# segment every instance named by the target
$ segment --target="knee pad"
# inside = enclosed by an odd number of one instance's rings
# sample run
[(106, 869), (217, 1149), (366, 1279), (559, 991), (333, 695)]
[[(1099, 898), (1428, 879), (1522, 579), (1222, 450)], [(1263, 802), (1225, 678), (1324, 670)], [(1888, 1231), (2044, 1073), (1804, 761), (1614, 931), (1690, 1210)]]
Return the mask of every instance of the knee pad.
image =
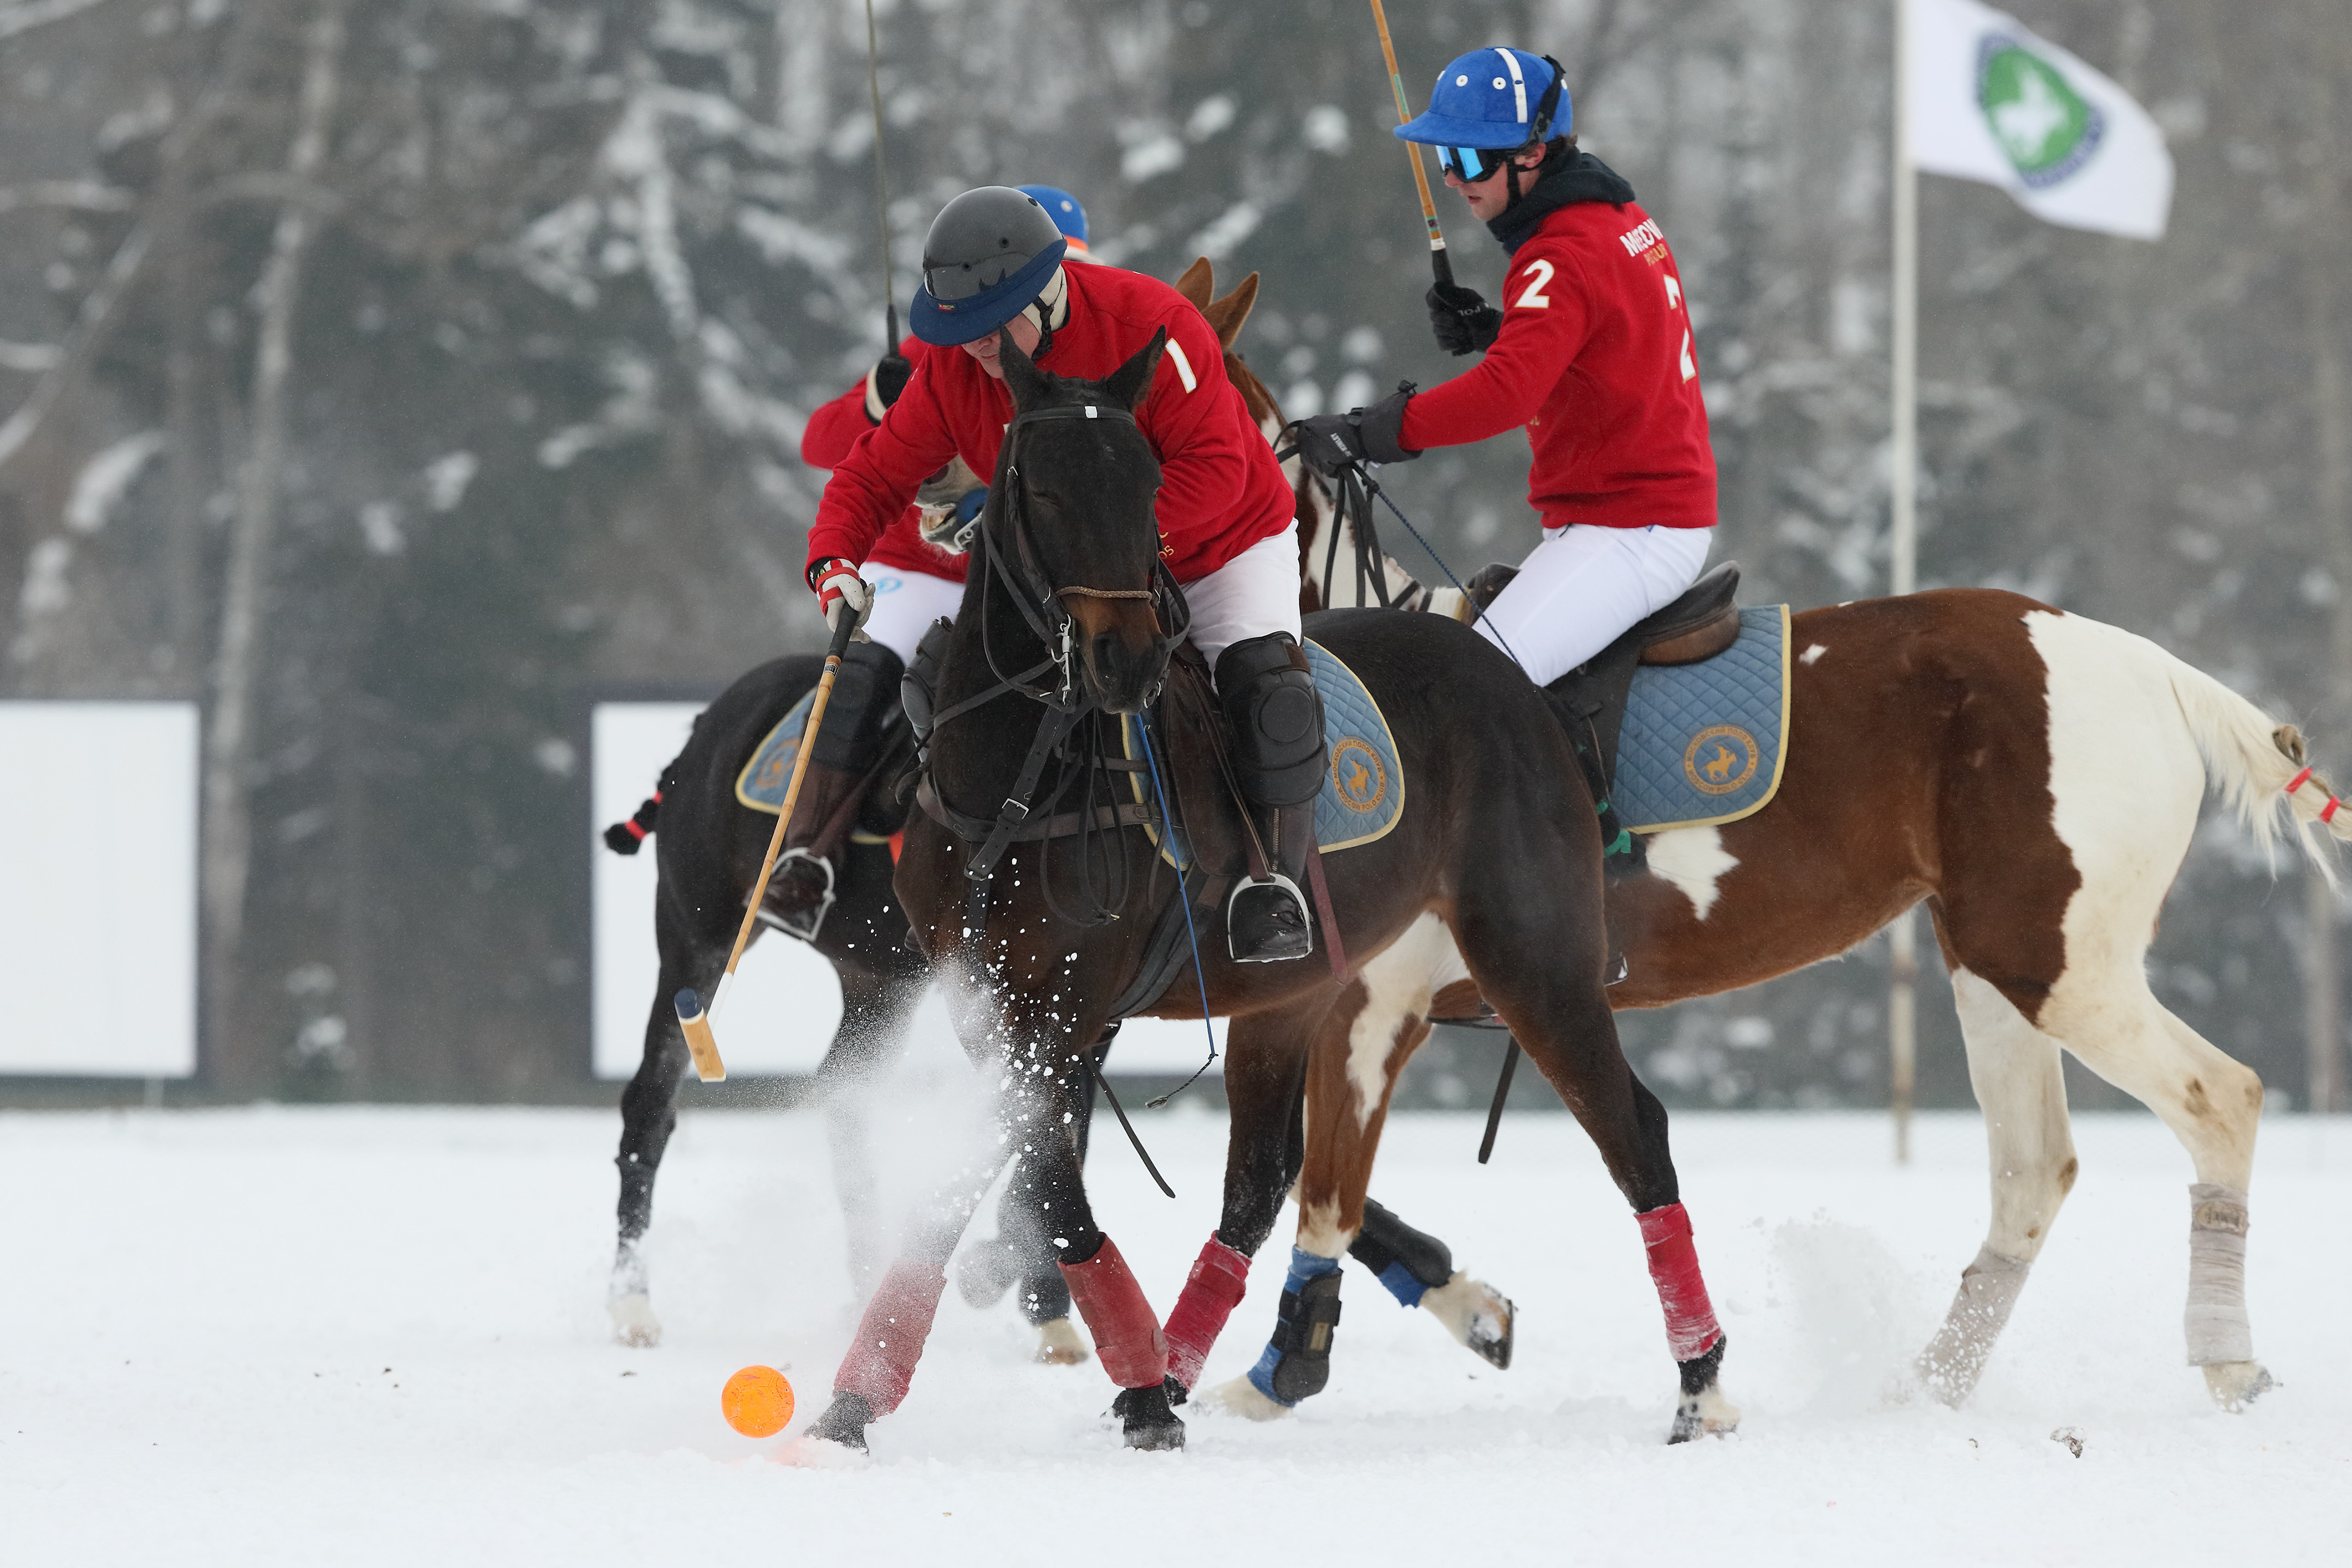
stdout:
[(852, 643), (837, 672), (822, 726), (812, 750), (812, 761), (845, 772), (860, 772), (874, 764), (898, 714), (898, 704), (889, 700), (899, 693), (904, 666), (898, 654), (881, 643)]
[(1257, 804), (1279, 807), (1298, 806), (1313, 800), (1320, 789), (1324, 769), (1323, 715), (1320, 700), (1303, 649), (1286, 633), (1276, 632), (1231, 644), (1218, 657), (1214, 678), (1234, 747), (1235, 768), (1243, 790)]
[(927, 747), (934, 727), (937, 683), (952, 636), (953, 623), (944, 616), (934, 621), (919, 640), (913, 663), (908, 666), (901, 683), (901, 703), (919, 746)]

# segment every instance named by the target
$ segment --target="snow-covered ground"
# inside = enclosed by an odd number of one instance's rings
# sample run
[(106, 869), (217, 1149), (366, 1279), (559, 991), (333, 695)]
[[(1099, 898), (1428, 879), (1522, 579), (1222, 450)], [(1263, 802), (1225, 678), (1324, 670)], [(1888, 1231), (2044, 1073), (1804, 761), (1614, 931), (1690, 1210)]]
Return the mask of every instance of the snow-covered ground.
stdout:
[[(1737, 1439), (1663, 1448), (1674, 1382), (1633, 1223), (1567, 1116), (1515, 1116), (1485, 1169), (1472, 1116), (1405, 1116), (1391, 1126), (1375, 1192), (1518, 1301), (1518, 1363), (1495, 1374), (1351, 1267), (1331, 1389), (1291, 1420), (1264, 1427), (1194, 1414), (1183, 1455), (1127, 1454), (1099, 1417), (1112, 1392), (1097, 1369), (1027, 1365), (1028, 1331), (1008, 1309), (975, 1313), (950, 1296), (907, 1406), (873, 1429), (874, 1460), (858, 1469), (794, 1469), (721, 1424), (717, 1391), (739, 1364), (786, 1364), (813, 1416), (854, 1319), (821, 1124), (811, 1113), (688, 1113), (665, 1165), (650, 1257), (667, 1343), (637, 1352), (609, 1343), (604, 1311), (616, 1118), (578, 1112), (259, 1109), (239, 1113), (0, 1115), (0, 1187), (14, 1197), (13, 1243), (0, 1298), (0, 1563), (33, 1564), (586, 1564), (1276, 1561), (1983, 1564), (2342, 1562), (2352, 1546), (2351, 1122), (2269, 1121), (2256, 1173), (2249, 1287), (2257, 1346), (2284, 1386), (2242, 1417), (2216, 1413), (2181, 1355), (2188, 1165), (2152, 1118), (2084, 1117), (2077, 1129), (2084, 1175), (1979, 1392), (1965, 1410), (1888, 1402), (1885, 1387), (1929, 1331), (1983, 1230), (1983, 1144), (1972, 1115), (1924, 1118), (1913, 1166), (1894, 1169), (1880, 1117), (1681, 1115), (1674, 1127), (1685, 1197), (1731, 1343), (1725, 1388), (1747, 1413)], [(1138, 1120), (1181, 1197), (1162, 1199), (1105, 1118), (1094, 1160), (1098, 1210), (1163, 1312), (1214, 1215), (1223, 1122), (1181, 1109)], [(1269, 1328), (1288, 1237), (1286, 1218), (1208, 1373), (1219, 1380), (1245, 1367)]]

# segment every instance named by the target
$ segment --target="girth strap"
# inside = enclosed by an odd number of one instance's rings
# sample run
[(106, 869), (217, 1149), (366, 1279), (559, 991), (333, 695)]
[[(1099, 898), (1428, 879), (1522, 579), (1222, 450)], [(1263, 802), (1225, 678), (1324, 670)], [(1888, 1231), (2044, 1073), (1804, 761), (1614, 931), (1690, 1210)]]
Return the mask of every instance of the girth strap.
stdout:
[[(1063, 811), (1047, 817), (1024, 819), (1010, 836), (1008, 842), (1022, 842), (1072, 836), (1088, 829), (1102, 830), (1150, 825), (1155, 821), (1147, 806), (1131, 801), (1095, 808), (1087, 811)], [(983, 841), (996, 825), (994, 821), (961, 812), (942, 801), (927, 773), (919, 780), (916, 798), (925, 813), (968, 842)]]

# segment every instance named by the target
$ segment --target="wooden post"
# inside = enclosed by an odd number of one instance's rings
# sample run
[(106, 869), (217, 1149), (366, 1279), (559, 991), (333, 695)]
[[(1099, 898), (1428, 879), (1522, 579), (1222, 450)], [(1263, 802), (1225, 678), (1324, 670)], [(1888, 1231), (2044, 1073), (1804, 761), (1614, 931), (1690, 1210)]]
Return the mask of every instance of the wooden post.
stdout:
[[(1917, 177), (1912, 154), (1908, 101), (1911, 44), (1906, 0), (1894, 0), (1895, 32), (1892, 148), (1892, 341), (1890, 476), (1890, 591), (1898, 597), (1916, 590), (1916, 385), (1917, 360)], [(1895, 1124), (1896, 1163), (1907, 1164), (1916, 1061), (1916, 932), (1914, 914), (1906, 910), (1892, 925), (1889, 1004), (1890, 1098)]]

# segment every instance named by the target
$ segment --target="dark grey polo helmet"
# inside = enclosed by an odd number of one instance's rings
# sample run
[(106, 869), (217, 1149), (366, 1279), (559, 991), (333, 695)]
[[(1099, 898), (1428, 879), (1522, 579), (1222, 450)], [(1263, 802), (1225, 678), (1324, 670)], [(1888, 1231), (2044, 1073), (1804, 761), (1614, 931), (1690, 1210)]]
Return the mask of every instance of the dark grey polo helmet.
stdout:
[(1053, 218), (1036, 199), (1014, 188), (989, 185), (968, 192), (949, 202), (931, 225), (923, 246), (923, 279), (910, 311), (910, 329), (924, 342), (945, 347), (967, 343), (996, 330), (1033, 303), (1062, 262), (1068, 243)]

